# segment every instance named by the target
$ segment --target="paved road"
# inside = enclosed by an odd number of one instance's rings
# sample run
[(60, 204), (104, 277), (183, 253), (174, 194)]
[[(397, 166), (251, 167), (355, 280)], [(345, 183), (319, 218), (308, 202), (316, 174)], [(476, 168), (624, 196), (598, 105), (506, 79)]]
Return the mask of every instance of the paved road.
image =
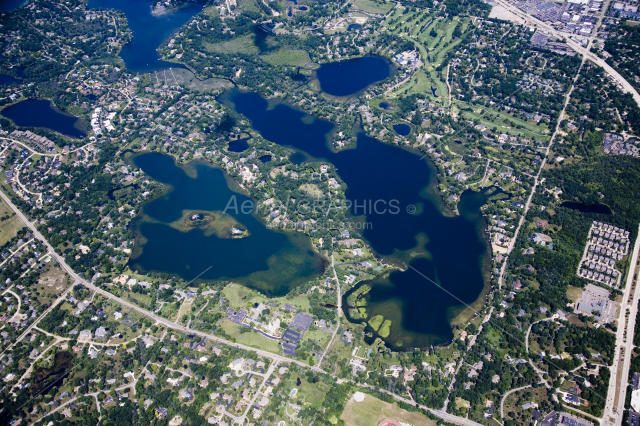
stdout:
[(504, 422), (505, 415), (504, 417), (504, 403), (507, 397), (511, 394), (518, 391), (531, 387), (531, 385), (527, 385), (522, 387), (510, 390), (511, 391), (506, 392), (501, 400), (500, 407), (501, 418), (502, 418)]
[(335, 338), (337, 333), (340, 328), (340, 317), (342, 314), (342, 306), (341, 308), (342, 300), (340, 288), (340, 282), (337, 275), (335, 268), (334, 256), (332, 252), (332, 258), (331, 256), (332, 263), (332, 267), (336, 283), (337, 299), (337, 313), (338, 319), (336, 325), (336, 327), (328, 344), (319, 360), (318, 365), (312, 369), (320, 370), (321, 365), (324, 358), (328, 352)]
[[(521, 228), (525, 221), (525, 219), (530, 208), (532, 200), (537, 188), (538, 184), (543, 183), (545, 179), (540, 179), (540, 176), (547, 162), (549, 154), (560, 129), (560, 124), (564, 115), (576, 82), (578, 78), (586, 60), (584, 57), (583, 60), (573, 80), (572, 85), (566, 95), (564, 105), (558, 117), (556, 128), (550, 139), (549, 144), (546, 148), (546, 154), (542, 161), (542, 162), (534, 179), (534, 184), (529, 196), (525, 205), (513, 237), (510, 242), (507, 251), (507, 258), (514, 248)], [(500, 290), (502, 287), (503, 277), (508, 263), (506, 258), (503, 262), (498, 279), (498, 286)], [(497, 0), (498, 2), (502, 2), (502, 0)]]
[[(620, 306), (620, 314), (616, 339), (616, 346), (613, 365), (610, 369), (611, 373), (606, 403), (604, 413), (604, 425), (621, 424), (626, 395), (631, 356), (634, 348), (633, 343), (634, 332), (636, 325), (636, 318), (638, 310), (638, 302), (640, 298), (640, 285), (636, 282), (635, 292), (631, 295), (631, 289), (634, 284), (634, 279), (638, 270), (638, 265), (640, 250), (640, 232), (633, 249), (630, 266), (622, 302)], [(617, 376), (621, 361), (622, 363), (621, 377)], [(626, 309), (630, 309), (629, 317), (625, 318)], [(624, 347), (624, 355), (620, 354)], [(616, 385), (620, 380), (620, 388)], [(616, 394), (618, 397), (616, 402)]]

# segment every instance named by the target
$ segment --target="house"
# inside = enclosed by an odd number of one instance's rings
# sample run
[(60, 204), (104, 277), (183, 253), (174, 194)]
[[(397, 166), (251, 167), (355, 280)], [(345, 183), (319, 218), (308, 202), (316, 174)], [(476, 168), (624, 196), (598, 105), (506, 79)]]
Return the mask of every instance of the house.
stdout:
[(230, 363), (229, 368), (237, 372), (237, 371), (241, 371), (244, 360), (243, 358), (238, 358)]
[(89, 330), (83, 330), (82, 332), (81, 330), (78, 336), (78, 341), (87, 341), (91, 340), (92, 336), (92, 332)]
[(108, 336), (108, 329), (104, 327), (99, 327), (95, 332), (95, 338), (99, 338), (104, 339)]
[(179, 426), (182, 424), (183, 420), (180, 415), (176, 415), (169, 421), (168, 426)]
[(523, 410), (527, 410), (531, 408), (537, 408), (538, 405), (536, 403), (532, 402), (530, 402), (523, 404), (522, 407)]
[(534, 233), (531, 239), (537, 244), (544, 246), (553, 242), (553, 239), (549, 236), (544, 234), (538, 233)]
[(190, 400), (193, 399), (193, 395), (192, 391), (188, 388), (187, 388), (180, 391), (180, 397), (188, 401), (192, 401)]

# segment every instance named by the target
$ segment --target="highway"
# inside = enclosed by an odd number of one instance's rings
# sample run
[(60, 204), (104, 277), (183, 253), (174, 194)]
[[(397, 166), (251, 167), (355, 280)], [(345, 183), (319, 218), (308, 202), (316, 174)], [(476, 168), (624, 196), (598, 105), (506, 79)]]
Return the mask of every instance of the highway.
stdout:
[[(638, 302), (640, 298), (640, 286), (637, 282), (638, 265), (640, 249), (640, 226), (639, 232), (630, 261), (628, 274), (623, 299), (620, 306), (620, 310), (613, 366), (611, 368), (611, 375), (603, 419), (603, 425), (621, 425), (627, 388), (631, 357), (634, 347), (633, 343), (636, 324), (636, 318), (638, 311)], [(625, 318), (626, 309), (630, 309), (630, 314)], [(619, 377), (620, 362), (622, 362), (622, 370)], [(635, 292), (631, 294), (632, 288), (635, 284)], [(624, 348), (624, 354), (621, 353)]]
[(633, 86), (604, 60), (589, 50), (589, 47), (593, 38), (590, 38), (590, 44), (585, 48), (579, 43), (571, 39), (572, 34), (564, 33), (557, 30), (550, 25), (545, 23), (534, 17), (522, 11), (515, 6), (504, 0), (496, 0), (496, 3), (503, 7), (510, 12), (525, 20), (527, 25), (535, 27), (545, 31), (549, 34), (562, 39), (566, 39), (566, 44), (575, 51), (604, 69), (606, 73), (610, 76), (621, 86), (623, 91), (632, 95), (639, 107), (640, 105), (640, 96)]

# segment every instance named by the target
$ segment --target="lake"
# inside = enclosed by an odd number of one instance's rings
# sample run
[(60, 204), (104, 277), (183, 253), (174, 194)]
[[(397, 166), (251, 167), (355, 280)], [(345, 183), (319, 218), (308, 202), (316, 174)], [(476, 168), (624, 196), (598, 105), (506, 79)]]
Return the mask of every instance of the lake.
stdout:
[[(298, 285), (309, 281), (324, 271), (326, 261), (312, 250), (310, 239), (304, 234), (297, 232), (282, 232), (268, 229), (257, 216), (231, 210), (225, 215), (220, 214), (232, 199), (240, 206), (251, 199), (241, 193), (241, 189), (220, 170), (204, 162), (194, 162), (180, 168), (170, 156), (156, 153), (146, 153), (133, 156), (132, 160), (135, 166), (154, 179), (171, 186), (166, 193), (144, 204), (141, 215), (137, 217), (133, 225), (136, 241), (129, 265), (141, 272), (154, 271), (178, 275), (186, 281), (197, 279), (204, 281), (209, 280), (230, 279), (260, 291), (269, 296), (282, 296)], [(185, 211), (211, 217), (212, 227), (204, 228), (196, 226), (183, 216)], [(220, 230), (227, 224), (246, 229), (249, 235), (243, 238), (230, 238), (229, 234), (221, 235)], [(185, 224), (191, 228), (185, 230)]]
[(340, 97), (356, 95), (364, 90), (371, 85), (387, 78), (395, 74), (396, 68), (385, 59), (381, 57), (373, 56), (365, 56), (360, 58), (323, 64), (316, 72), (316, 76), (319, 82), (322, 91), (332, 96)]
[(55, 107), (49, 100), (35, 99), (29, 99), (13, 105), (1, 111), (0, 115), (13, 121), (16, 126), (29, 127), (37, 127), (49, 129), (73, 138), (82, 138), (86, 137), (86, 124), (83, 120)]
[[(407, 350), (415, 347), (424, 348), (449, 341), (453, 336), (450, 324), (466, 309), (465, 304), (484, 303), (479, 297), (486, 291), (489, 277), (490, 255), (484, 235), (486, 224), (479, 207), (498, 190), (493, 188), (464, 194), (458, 207), (460, 215), (456, 216), (446, 209), (437, 190), (435, 167), (419, 153), (388, 145), (359, 132), (356, 148), (335, 153), (330, 149), (329, 140), (334, 129), (332, 123), (308, 115), (283, 103), (269, 102), (256, 94), (234, 90), (225, 94), (223, 101), (232, 106), (251, 121), (253, 128), (268, 140), (303, 152), (308, 156), (332, 163), (347, 186), (346, 197), (361, 208), (350, 212), (368, 223), (362, 235), (375, 251), (389, 261), (405, 267), (367, 283), (371, 288), (366, 301), (369, 318), (379, 315), (391, 321), (390, 331), (384, 339), (395, 350)], [(394, 199), (399, 207), (395, 212), (367, 209), (370, 200), (390, 207)], [(347, 316), (353, 320), (349, 315), (348, 306), (344, 305)], [(375, 330), (369, 327), (368, 331), (376, 336)]]
[(0, 12), (3, 13), (10, 12), (21, 6), (22, 6), (27, 3), (27, 0), (2, 0), (0, 3)]
[(22, 81), (11, 76), (4, 74), (0, 74), (0, 85), (22, 84)]
[(610, 207), (604, 204), (585, 204), (577, 202), (565, 201), (560, 203), (560, 207), (564, 207), (569, 209), (578, 211), (584, 213), (589, 213), (609, 215), (614, 213), (613, 212)]
[(153, 0), (89, 0), (88, 8), (120, 9), (124, 12), (133, 36), (130, 42), (123, 46), (120, 55), (129, 70), (139, 73), (145, 73), (173, 67), (186, 68), (182, 65), (161, 60), (157, 48), (178, 29), (183, 26), (194, 16), (202, 10), (202, 6), (196, 5), (156, 17), (151, 14), (151, 6), (156, 2)]
[(396, 124), (392, 125), (393, 129), (398, 135), (405, 136), (409, 135), (411, 131), (411, 127), (409, 125), (403, 124)]

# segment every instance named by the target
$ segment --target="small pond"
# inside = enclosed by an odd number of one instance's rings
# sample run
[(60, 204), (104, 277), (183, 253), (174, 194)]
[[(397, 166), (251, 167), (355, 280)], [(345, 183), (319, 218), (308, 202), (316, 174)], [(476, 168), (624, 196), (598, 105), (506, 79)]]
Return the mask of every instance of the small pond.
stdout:
[(330, 95), (340, 97), (353, 95), (358, 93), (365, 89), (370, 85), (383, 80), (393, 75), (396, 70), (387, 60), (381, 57), (373, 56), (365, 56), (360, 58), (323, 64), (316, 72), (320, 85), (322, 91)]
[(240, 139), (233, 141), (229, 142), (228, 148), (228, 152), (229, 151), (238, 153), (246, 150), (250, 147), (249, 146), (248, 142), (249, 138), (242, 138), (244, 139)]
[(437, 92), (437, 88), (431, 87), (431, 89), (433, 96), (437, 98), (438, 97), (439, 97), (436, 92)]
[(353, 31), (357, 30), (361, 28), (361, 25), (359, 24), (350, 24), (347, 29), (349, 31)]
[(270, 155), (264, 155), (260, 157), (259, 156), (259, 160), (263, 163), (266, 163), (272, 160), (272, 156)]
[(409, 125), (403, 124), (395, 124), (394, 126), (393, 124), (393, 129), (398, 135), (405, 136), (409, 135), (411, 131), (411, 127)]
[(588, 213), (603, 214), (607, 215), (614, 214), (610, 207), (604, 204), (587, 204), (576, 202), (565, 201), (559, 205), (566, 208), (584, 213)]
[(0, 85), (5, 85), (20, 84), (23, 82), (22, 81), (11, 76), (4, 74), (0, 74)]

